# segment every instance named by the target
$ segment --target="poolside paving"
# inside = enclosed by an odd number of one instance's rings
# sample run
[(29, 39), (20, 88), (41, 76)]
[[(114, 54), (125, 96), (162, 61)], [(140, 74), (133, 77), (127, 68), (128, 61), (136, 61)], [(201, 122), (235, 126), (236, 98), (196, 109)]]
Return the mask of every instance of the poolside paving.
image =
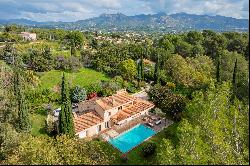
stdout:
[[(109, 131), (113, 131), (117, 132), (116, 136), (122, 133), (123, 133), (128, 130), (139, 124), (144, 124), (149, 127), (147, 124), (149, 122), (153, 124), (153, 127), (150, 126), (150, 128), (154, 130), (157, 133), (165, 128), (166, 128), (172, 124), (173, 122), (173, 121), (152, 113), (151, 113), (148, 115), (141, 116), (128, 122), (128, 123), (111, 127), (111, 128), (101, 132), (99, 135), (100, 136), (105, 140), (107, 141), (111, 136), (109, 135)], [(160, 119), (161, 119), (161, 123), (157, 125), (154, 123), (159, 120)], [(152, 117), (155, 118), (155, 120), (152, 120)], [(143, 119), (145, 118), (148, 118), (148, 120)]]
[(143, 120), (142, 119), (144, 116), (140, 117), (139, 117), (135, 119), (134, 119), (127, 123), (119, 126), (117, 126), (111, 127), (115, 130), (117, 130), (115, 131), (119, 133), (123, 133), (123, 132), (128, 130), (129, 129), (137, 125), (138, 124), (143, 123)]

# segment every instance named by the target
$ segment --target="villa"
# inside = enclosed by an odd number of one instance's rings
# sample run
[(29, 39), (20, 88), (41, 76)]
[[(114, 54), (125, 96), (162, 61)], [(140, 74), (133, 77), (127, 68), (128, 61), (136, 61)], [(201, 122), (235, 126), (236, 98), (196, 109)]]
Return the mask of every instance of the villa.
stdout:
[(146, 100), (130, 95), (124, 90), (120, 90), (115, 94), (111, 96), (92, 100), (87, 100), (80, 103), (78, 105), (73, 111), (74, 119), (75, 133), (81, 138), (90, 137), (95, 135), (114, 126), (117, 126), (125, 124), (134, 119), (147, 114), (150, 109), (154, 108), (154, 104)]
[(21, 32), (20, 36), (25, 40), (36, 40), (36, 36), (37, 38), (36, 33), (22, 32)]

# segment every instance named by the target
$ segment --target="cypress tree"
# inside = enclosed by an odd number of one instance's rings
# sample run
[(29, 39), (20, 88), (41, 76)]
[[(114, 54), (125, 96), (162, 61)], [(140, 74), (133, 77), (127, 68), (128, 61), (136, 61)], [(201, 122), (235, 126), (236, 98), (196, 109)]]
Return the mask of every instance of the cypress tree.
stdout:
[(218, 60), (216, 72), (216, 78), (218, 84), (220, 81), (220, 58), (219, 56)]
[(23, 132), (30, 132), (31, 128), (31, 122), (30, 122), (28, 110), (25, 102), (25, 98), (23, 90), (23, 83), (21, 77), (22, 70), (21, 66), (22, 60), (20, 56), (19, 55), (15, 55), (14, 60), (14, 93), (16, 97), (18, 109), (18, 117), (17, 130)]
[(141, 80), (144, 80), (144, 76), (143, 67), (144, 69), (143, 64), (143, 55), (141, 55), (141, 56), (140, 60), (141, 58), (140, 63), (140, 70), (141, 76)]
[(72, 137), (75, 135), (73, 119), (72, 110), (71, 100), (70, 100), (68, 88), (64, 73), (63, 74), (62, 78), (61, 91), (61, 110), (59, 114), (59, 133), (61, 134), (65, 134)]
[(159, 81), (159, 56), (157, 53), (157, 61), (155, 65), (154, 78), (155, 83), (156, 85)]
[[(141, 79), (144, 80), (144, 66), (143, 59), (143, 55), (141, 52), (141, 58), (140, 56), (141, 62), (141, 66), (140, 64), (141, 70)], [(147, 56), (147, 47), (145, 44), (146, 52), (146, 58)]]
[(237, 59), (236, 59), (233, 72), (233, 77), (232, 82), (233, 88), (232, 86), (233, 92), (233, 96), (232, 94), (231, 102), (233, 102), (236, 98), (236, 87), (237, 89), (236, 84), (237, 69)]
[(73, 43), (70, 48), (71, 48), (71, 56), (76, 56), (76, 52), (75, 43)]
[(138, 82), (137, 86), (139, 89), (141, 79), (141, 75), (140, 71), (141, 73), (140, 62), (138, 62), (137, 65), (137, 84)]
[(236, 81), (237, 69), (237, 59), (236, 59), (233, 72), (233, 76), (232, 83), (234, 87), (236, 85)]

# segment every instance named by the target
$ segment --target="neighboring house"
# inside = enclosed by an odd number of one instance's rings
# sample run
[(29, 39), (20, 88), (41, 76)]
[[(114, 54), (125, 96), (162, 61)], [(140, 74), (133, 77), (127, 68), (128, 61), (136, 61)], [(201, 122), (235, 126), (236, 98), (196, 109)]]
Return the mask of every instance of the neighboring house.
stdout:
[(36, 40), (36, 33), (22, 32), (21, 32), (20, 36), (25, 40)]
[(137, 97), (132, 96), (127, 93), (126, 90), (120, 90), (115, 94), (111, 96), (97, 99), (93, 100), (87, 100), (79, 103), (77, 108), (73, 111), (74, 119), (75, 133), (81, 138), (90, 137), (98, 133), (115, 125), (120, 125), (140, 116), (149, 113), (147, 112), (155, 106), (150, 102)]

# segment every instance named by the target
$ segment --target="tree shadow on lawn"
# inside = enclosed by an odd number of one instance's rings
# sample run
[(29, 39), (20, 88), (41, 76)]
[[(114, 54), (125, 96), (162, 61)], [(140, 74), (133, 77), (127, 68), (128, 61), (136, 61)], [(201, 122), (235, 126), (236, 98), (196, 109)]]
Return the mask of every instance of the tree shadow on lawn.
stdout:
[(43, 135), (49, 135), (46, 130), (45, 126), (41, 126), (43, 127), (39, 129), (39, 133)]
[(47, 110), (43, 108), (41, 108), (37, 109), (34, 113), (34, 114), (38, 114), (43, 116), (47, 116)]

